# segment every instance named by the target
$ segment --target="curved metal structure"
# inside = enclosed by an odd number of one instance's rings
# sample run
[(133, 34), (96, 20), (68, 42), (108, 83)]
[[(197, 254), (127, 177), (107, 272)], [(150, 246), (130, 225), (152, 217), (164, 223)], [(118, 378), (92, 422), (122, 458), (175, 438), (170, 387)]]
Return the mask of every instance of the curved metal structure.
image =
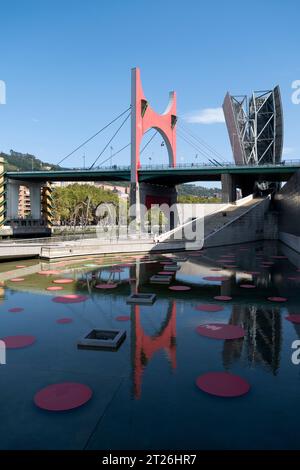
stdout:
[(248, 165), (275, 164), (280, 162), (282, 157), (283, 137), (283, 116), (280, 89), (277, 85), (273, 90), (261, 91), (255, 91), (249, 98), (245, 95), (239, 96), (232, 96), (227, 92), (223, 104), (223, 109), (235, 162), (240, 165)]

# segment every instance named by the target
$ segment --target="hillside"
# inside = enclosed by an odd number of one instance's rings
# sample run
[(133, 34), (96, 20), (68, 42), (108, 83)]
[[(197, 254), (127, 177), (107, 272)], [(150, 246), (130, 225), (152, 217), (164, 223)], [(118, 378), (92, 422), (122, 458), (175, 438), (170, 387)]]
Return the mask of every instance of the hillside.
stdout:
[(62, 167), (49, 163), (43, 162), (37, 158), (33, 155), (29, 154), (24, 154), (11, 150), (9, 154), (1, 152), (0, 156), (3, 157), (6, 163), (6, 167), (7, 171), (16, 171), (20, 170), (20, 171), (43, 170), (58, 170)]

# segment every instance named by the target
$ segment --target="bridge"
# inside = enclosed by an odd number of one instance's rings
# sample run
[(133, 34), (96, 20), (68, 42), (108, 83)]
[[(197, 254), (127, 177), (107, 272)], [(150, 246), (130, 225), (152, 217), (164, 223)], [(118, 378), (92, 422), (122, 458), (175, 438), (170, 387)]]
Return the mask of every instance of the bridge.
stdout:
[[(203, 154), (209, 163), (176, 164), (176, 144), (178, 120), (176, 113), (176, 92), (170, 92), (169, 103), (164, 114), (158, 114), (152, 109), (143, 92), (139, 68), (132, 69), (131, 106), (62, 159), (59, 164), (75, 153), (101, 132), (122, 117), (123, 121), (89, 169), (76, 168), (72, 169), (33, 171), (22, 171), (6, 172), (4, 163), (0, 160), (0, 236), (7, 227), (13, 227), (20, 232), (23, 225), (31, 234), (40, 233), (45, 229), (49, 234), (52, 221), (51, 183), (63, 181), (86, 182), (130, 182), (130, 205), (135, 208), (134, 218), (140, 226), (140, 205), (150, 208), (154, 204), (166, 204), (171, 206), (177, 202), (177, 185), (191, 182), (220, 181), (222, 185), (222, 200), (226, 203), (236, 202), (237, 188), (241, 190), (243, 198), (253, 193), (257, 182), (287, 182), (291, 176), (300, 169), (300, 160), (281, 162), (275, 159), (273, 163), (249, 164), (235, 164), (231, 162), (221, 162), (213, 158), (208, 158), (205, 150)], [(115, 154), (130, 146), (131, 150), (131, 165), (122, 167), (113, 164), (106, 168), (102, 166), (108, 159), (96, 165), (99, 159), (109, 147), (112, 141), (129, 118), (131, 122), (131, 141)], [(141, 154), (154, 137), (140, 150), (143, 135), (151, 129), (160, 134), (167, 148), (169, 160), (169, 165), (141, 165)], [(31, 215), (30, 220), (21, 220), (18, 213), (19, 191), (21, 185), (30, 189), (30, 205)], [(184, 133), (183, 138), (187, 143), (190, 133), (182, 128)], [(195, 139), (192, 146), (198, 148)]]
[[(229, 163), (220, 165), (179, 164), (175, 167), (170, 167), (167, 165), (152, 165), (142, 166), (137, 170), (140, 182), (170, 186), (174, 186), (179, 184), (200, 181), (222, 181), (222, 175), (229, 175), (242, 182), (243, 178), (253, 178), (256, 180), (287, 181), (294, 173), (300, 169), (300, 160), (290, 160), (277, 164), (249, 165), (237, 165), (233, 163)], [(18, 180), (30, 182), (50, 182), (65, 181), (84, 182), (97, 181), (116, 182), (120, 181), (131, 182), (131, 166), (114, 166), (99, 169), (72, 169), (57, 171), (29, 171), (7, 172), (6, 177), (11, 180)]]

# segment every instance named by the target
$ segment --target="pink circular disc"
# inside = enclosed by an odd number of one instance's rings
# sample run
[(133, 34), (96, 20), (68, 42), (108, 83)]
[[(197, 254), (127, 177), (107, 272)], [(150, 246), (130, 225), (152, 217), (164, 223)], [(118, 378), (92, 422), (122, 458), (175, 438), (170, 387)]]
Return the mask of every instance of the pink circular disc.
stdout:
[(247, 289), (251, 289), (256, 288), (256, 286), (251, 284), (240, 284), (240, 285), (239, 287)]
[(60, 271), (56, 270), (46, 270), (42, 271), (39, 271), (38, 274), (41, 275), (57, 275), (61, 273)]
[(300, 314), (291, 314), (285, 317), (288, 321), (289, 321), (296, 324), (300, 324)]
[(18, 307), (14, 307), (16, 308), (10, 308), (8, 311), (12, 313), (19, 313), (25, 310), (23, 309), (25, 308)]
[(19, 335), (15, 336), (8, 336), (2, 339), (5, 343), (7, 349), (16, 349), (26, 347), (32, 345), (36, 340), (37, 339), (33, 336), (27, 335)]
[(63, 290), (63, 287), (59, 286), (50, 286), (45, 289), (48, 291), (56, 291)]
[(221, 305), (207, 304), (202, 304), (195, 306), (195, 310), (209, 312), (216, 312), (224, 310), (224, 307), (220, 306)]
[(88, 298), (87, 296), (75, 294), (67, 294), (69, 295), (58, 296), (53, 298), (52, 301), (58, 303), (77, 303), (86, 301)]
[(228, 277), (222, 276), (207, 276), (202, 278), (205, 280), (210, 281), (224, 281), (228, 280)]
[(170, 286), (169, 289), (173, 291), (187, 291), (191, 289), (191, 287), (187, 286), (179, 285), (175, 285), (177, 286)]
[(214, 299), (216, 300), (225, 301), (229, 301), (233, 299), (231, 298), (233, 297), (224, 295), (220, 295), (218, 296), (214, 296)]
[(9, 280), (12, 282), (20, 282), (24, 281), (24, 278), (13, 278)]
[(56, 320), (56, 323), (61, 324), (67, 324), (72, 322), (73, 321), (72, 318), (63, 318)]
[(157, 273), (159, 274), (157, 275), (174, 275), (174, 272), (170, 271), (162, 271)]
[(203, 391), (212, 395), (229, 398), (232, 397), (238, 397), (244, 395), (249, 392), (250, 388), (250, 384), (240, 376), (232, 374), (228, 372), (209, 372), (198, 377), (196, 381), (197, 387)]
[(109, 283), (111, 284), (97, 284), (95, 287), (98, 289), (113, 289), (117, 287), (117, 284), (113, 284)]
[(208, 324), (204, 324), (197, 327), (196, 330), (200, 335), (215, 339), (228, 340), (241, 338), (245, 336), (245, 330), (241, 327), (236, 325), (232, 325), (220, 323), (212, 323)]
[(130, 316), (128, 316), (122, 315), (124, 316), (120, 316), (116, 317), (116, 320), (119, 321), (128, 321), (130, 320)]
[(27, 266), (23, 265), (16, 265), (16, 268), (24, 268)]
[(287, 298), (282, 297), (278, 297), (274, 296), (275, 297), (268, 297), (268, 300), (274, 302), (283, 302), (287, 301)]
[(64, 278), (62, 279), (57, 279), (53, 280), (53, 283), (60, 284), (68, 284), (73, 282), (73, 279), (70, 279)]
[(91, 399), (93, 392), (88, 386), (79, 383), (65, 382), (63, 383), (54, 384), (44, 388), (35, 394), (34, 399), (34, 403), (40, 408), (51, 411), (64, 411), (73, 409), (82, 406)]

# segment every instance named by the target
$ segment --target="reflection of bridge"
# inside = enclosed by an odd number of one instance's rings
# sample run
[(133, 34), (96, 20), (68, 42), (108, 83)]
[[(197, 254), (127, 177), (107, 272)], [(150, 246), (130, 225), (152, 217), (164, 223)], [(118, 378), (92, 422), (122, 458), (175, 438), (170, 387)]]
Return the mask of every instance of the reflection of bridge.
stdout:
[(159, 332), (153, 336), (146, 335), (142, 326), (140, 307), (136, 306), (132, 307), (133, 313), (132, 336), (132, 349), (134, 394), (135, 398), (139, 399), (141, 396), (142, 378), (145, 367), (152, 357), (156, 352), (163, 349), (167, 352), (172, 368), (176, 369), (176, 303), (174, 300), (169, 306), (166, 318), (161, 327)]

